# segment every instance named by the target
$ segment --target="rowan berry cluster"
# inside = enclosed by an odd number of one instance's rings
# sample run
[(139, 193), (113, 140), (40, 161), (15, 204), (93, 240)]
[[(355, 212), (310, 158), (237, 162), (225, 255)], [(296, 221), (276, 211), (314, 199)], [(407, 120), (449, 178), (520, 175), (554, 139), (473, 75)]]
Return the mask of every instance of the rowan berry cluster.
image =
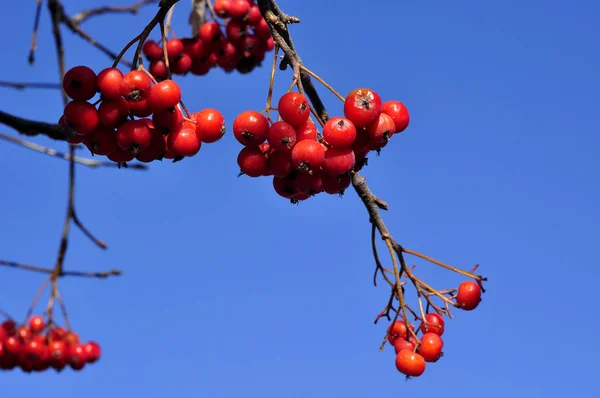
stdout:
[(310, 107), (306, 97), (296, 92), (288, 92), (279, 99), (277, 110), (282, 120), (270, 123), (269, 119), (257, 112), (248, 110), (238, 115), (234, 121), (233, 132), (236, 138), (245, 147), (240, 151), (237, 160), (242, 173), (251, 177), (272, 176), (274, 189), (281, 196), (294, 202), (304, 200), (319, 193), (340, 194), (351, 184), (351, 174), (358, 162), (362, 162), (370, 151), (379, 151), (386, 146), (393, 134), (400, 133), (406, 129), (409, 123), (409, 114), (406, 108), (401, 102), (393, 100), (383, 103), (377, 93), (367, 88), (359, 88), (352, 91), (344, 101), (344, 117), (337, 116), (329, 119), (322, 127), (322, 134), (318, 133), (317, 126), (309, 119)]
[[(143, 70), (130, 71), (124, 75), (118, 68), (106, 68), (97, 75), (93, 70), (85, 66), (76, 66), (68, 71), (63, 78), (63, 87), (66, 93), (72, 100), (65, 106), (63, 115), (58, 124), (72, 128), (77, 134), (69, 143), (83, 143), (94, 155), (104, 155), (109, 159), (120, 164), (136, 159), (146, 163), (165, 158), (178, 160), (198, 154), (202, 143), (210, 143), (218, 141), (225, 132), (224, 118), (220, 112), (214, 109), (206, 109), (185, 117), (180, 108), (181, 92), (179, 85), (170, 79), (154, 84), (153, 79)], [(99, 91), (100, 99), (94, 103), (89, 102)]]
[[(427, 363), (436, 362), (441, 358), (444, 343), (441, 337), (445, 329), (445, 321), (440, 313), (435, 312), (426, 314), (418, 330), (415, 333), (415, 326), (405, 320), (400, 315), (401, 320), (397, 320), (388, 327), (387, 334), (387, 340), (394, 348), (396, 355), (395, 363), (398, 371), (409, 377), (417, 377), (423, 375)], [(476, 282), (466, 281), (459, 285), (455, 299), (457, 306), (461, 309), (468, 311), (474, 310), (479, 304), (481, 300), (482, 290)], [(423, 333), (418, 340), (417, 335), (419, 331)]]
[[(150, 62), (149, 70), (158, 82), (168, 78), (168, 68), (173, 74), (182, 75), (189, 73), (196, 75), (205, 75), (213, 68), (219, 67), (227, 72), (237, 71), (244, 74), (250, 72), (263, 61), (266, 53), (274, 49), (274, 42), (267, 24), (253, 0), (215, 0), (214, 5), (215, 18), (221, 19), (206, 22), (200, 28), (196, 36), (192, 38), (173, 38), (167, 41), (164, 48), (155, 41), (149, 40), (144, 43), (143, 53)], [(169, 68), (165, 60), (165, 51), (169, 62)]]
[(44, 371), (50, 368), (61, 371), (68, 365), (74, 370), (82, 370), (86, 364), (98, 361), (101, 355), (101, 348), (96, 342), (90, 341), (86, 343), (81, 343), (77, 334), (62, 327), (47, 325), (42, 316), (37, 315), (31, 317), (27, 325), (17, 326), (13, 320), (6, 320), (0, 326), (0, 370), (11, 370), (17, 367), (28, 373), (34, 371)]

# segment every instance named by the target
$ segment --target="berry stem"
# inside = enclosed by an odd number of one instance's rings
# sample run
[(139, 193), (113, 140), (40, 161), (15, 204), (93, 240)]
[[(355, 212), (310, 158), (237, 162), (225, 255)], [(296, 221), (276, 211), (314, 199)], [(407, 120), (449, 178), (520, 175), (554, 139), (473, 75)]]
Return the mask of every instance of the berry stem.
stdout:
[(452, 271), (467, 277), (477, 280), (485, 280), (487, 279), (480, 276), (474, 275), (473, 273), (466, 271), (460, 269), (449, 265), (425, 255), (415, 251), (402, 247), (401, 250), (406, 253), (413, 255), (444, 268)]
[(172, 76), (171, 74), (170, 63), (167, 50), (167, 31), (166, 31), (164, 22), (162, 20), (159, 22), (161, 34), (161, 38), (163, 51), (163, 55), (167, 71), (167, 79), (171, 80)]
[(307, 73), (318, 81), (334, 94), (337, 97), (343, 102), (345, 101), (345, 98), (342, 96), (327, 83), (319, 76), (307, 68), (302, 64), (300, 64), (300, 69)]

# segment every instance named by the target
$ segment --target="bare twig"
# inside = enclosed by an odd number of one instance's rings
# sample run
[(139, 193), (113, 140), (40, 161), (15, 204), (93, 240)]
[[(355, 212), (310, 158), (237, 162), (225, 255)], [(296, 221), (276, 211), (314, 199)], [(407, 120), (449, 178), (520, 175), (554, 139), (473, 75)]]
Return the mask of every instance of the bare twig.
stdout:
[(29, 65), (33, 65), (35, 61), (35, 52), (37, 49), (37, 38), (42, 5), (42, 0), (36, 0), (36, 10), (34, 18), (34, 24), (32, 38), (30, 46), (30, 50), (28, 58)]
[(146, 5), (159, 2), (157, 0), (142, 0), (127, 6), (104, 6), (91, 9), (87, 9), (80, 12), (74, 15), (70, 18), (73, 23), (79, 25), (86, 21), (91, 17), (100, 15), (108, 13), (127, 13), (135, 15), (139, 12), (142, 7)]
[(45, 135), (56, 140), (69, 140), (75, 136), (75, 132), (70, 128), (54, 124), (31, 120), (22, 118), (0, 111), (0, 123), (8, 126), (25, 135), (31, 136), (35, 136), (39, 134)]
[(32, 82), (20, 82), (0, 81), (0, 87), (11, 88), (21, 90), (28, 88), (49, 89), (62, 89), (61, 85), (56, 83)]
[[(70, 271), (64, 271), (62, 275), (63, 276), (87, 277), (90, 278), (105, 278), (111, 276), (119, 276), (123, 274), (121, 270), (114, 269), (109, 271), (99, 272), (92, 272)], [(12, 261), (0, 260), (0, 266), (25, 270), (34, 272), (47, 274), (49, 275), (54, 272), (54, 268), (45, 268), (37, 266), (13, 262)]]

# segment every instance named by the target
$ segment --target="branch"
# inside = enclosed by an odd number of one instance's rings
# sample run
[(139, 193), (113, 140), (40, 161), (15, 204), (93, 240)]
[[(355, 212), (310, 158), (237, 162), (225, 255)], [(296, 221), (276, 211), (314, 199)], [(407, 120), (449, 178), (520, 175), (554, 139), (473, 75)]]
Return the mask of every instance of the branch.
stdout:
[(0, 123), (8, 126), (25, 135), (31, 136), (35, 136), (39, 134), (45, 135), (52, 139), (68, 141), (75, 136), (75, 132), (70, 128), (54, 124), (31, 120), (22, 118), (0, 111)]
[[(78, 277), (101, 278), (105, 278), (111, 276), (118, 276), (122, 275), (122, 271), (117, 269), (100, 272), (92, 272), (70, 271), (64, 271), (60, 276), (74, 276)], [(51, 275), (55, 270), (51, 268), (45, 268), (37, 266), (25, 264), (2, 260), (0, 260), (0, 266), (3, 266), (11, 268), (19, 269)]]
[(55, 83), (31, 82), (18, 82), (0, 81), (0, 87), (5, 87), (14, 89), (21, 90), (28, 88), (51, 89), (60, 89), (63, 87), (59, 84)]
[(81, 24), (91, 17), (101, 15), (107, 13), (129, 13), (134, 15), (138, 13), (141, 8), (146, 5), (157, 2), (157, 0), (142, 0), (128, 6), (104, 6), (92, 9), (84, 10), (74, 15), (70, 18), (73, 23), (77, 25)]
[[(2, 139), (24, 147), (28, 149), (61, 159), (68, 160), (72, 159), (77, 163), (92, 168), (103, 167), (118, 168), (118, 164), (111, 161), (100, 161), (76, 156), (72, 158), (69, 154), (55, 150), (56, 149), (49, 148), (5, 134), (0, 132), (0, 139)], [(132, 165), (128, 165), (128, 169), (148, 170), (148, 168), (145, 164), (137, 163)]]

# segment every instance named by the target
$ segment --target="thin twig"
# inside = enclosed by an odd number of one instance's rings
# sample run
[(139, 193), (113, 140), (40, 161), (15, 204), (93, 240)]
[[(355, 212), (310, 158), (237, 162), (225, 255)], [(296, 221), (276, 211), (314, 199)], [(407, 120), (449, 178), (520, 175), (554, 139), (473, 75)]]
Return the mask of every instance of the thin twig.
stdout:
[(105, 6), (99, 7), (92, 9), (87, 9), (80, 12), (72, 16), (71, 19), (75, 24), (81, 24), (91, 17), (100, 15), (108, 13), (127, 13), (135, 15), (138, 13), (143, 6), (157, 2), (157, 0), (142, 0), (127, 6)]
[(74, 137), (76, 133), (73, 129), (55, 124), (51, 124), (22, 118), (0, 111), (0, 123), (10, 127), (22, 134), (30, 136), (35, 136), (39, 134), (45, 135), (56, 140), (69, 140)]
[(59, 84), (55, 83), (33, 82), (20, 82), (0, 81), (0, 87), (13, 88), (13, 89), (22, 90), (27, 88), (50, 89), (60, 89), (63, 87)]
[[(118, 276), (122, 275), (122, 271), (117, 269), (110, 270), (101, 272), (93, 272), (71, 271), (64, 271), (62, 275), (63, 277), (70, 276), (80, 277), (95, 278), (106, 278), (110, 276)], [(25, 264), (2, 260), (0, 260), (0, 266), (41, 273), (50, 275), (54, 272), (54, 268), (45, 268), (37, 266)]]
[(31, 43), (30, 46), (30, 51), (28, 57), (28, 61), (31, 66), (35, 63), (35, 52), (37, 49), (37, 40), (42, 4), (42, 0), (36, 0), (36, 9), (34, 19), (34, 23)]

